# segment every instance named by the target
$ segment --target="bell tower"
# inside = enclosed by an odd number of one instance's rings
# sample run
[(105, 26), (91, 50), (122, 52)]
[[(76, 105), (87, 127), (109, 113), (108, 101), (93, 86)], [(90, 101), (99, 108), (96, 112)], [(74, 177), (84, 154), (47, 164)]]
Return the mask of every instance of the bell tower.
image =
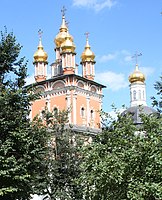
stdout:
[(136, 60), (136, 66), (134, 72), (129, 76), (130, 88), (130, 105), (131, 107), (136, 106), (142, 105), (144, 106), (148, 105), (146, 103), (146, 89), (145, 80), (145, 76), (139, 69), (137, 62), (137, 56), (141, 56), (143, 54), (135, 54)]

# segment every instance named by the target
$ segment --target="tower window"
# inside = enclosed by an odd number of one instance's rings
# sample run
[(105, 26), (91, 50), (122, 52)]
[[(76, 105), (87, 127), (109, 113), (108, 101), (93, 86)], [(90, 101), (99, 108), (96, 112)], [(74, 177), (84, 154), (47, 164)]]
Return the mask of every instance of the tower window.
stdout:
[(139, 90), (139, 100), (141, 100), (141, 90)]
[(134, 89), (133, 94), (133, 100), (136, 100), (136, 91)]
[(131, 102), (132, 100), (132, 92), (130, 92)]

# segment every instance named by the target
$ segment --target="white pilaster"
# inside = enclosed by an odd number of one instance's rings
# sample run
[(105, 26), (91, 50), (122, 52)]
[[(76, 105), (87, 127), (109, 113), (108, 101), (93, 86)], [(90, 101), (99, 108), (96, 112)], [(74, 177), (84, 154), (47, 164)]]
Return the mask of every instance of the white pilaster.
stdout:
[(77, 108), (76, 110), (77, 106), (76, 104), (77, 102), (77, 95), (75, 92), (73, 95), (73, 124), (77, 124), (76, 117), (77, 119)]
[(90, 124), (90, 97), (88, 95), (86, 99), (87, 107), (87, 121), (86, 119), (87, 123), (87, 126), (91, 125)]

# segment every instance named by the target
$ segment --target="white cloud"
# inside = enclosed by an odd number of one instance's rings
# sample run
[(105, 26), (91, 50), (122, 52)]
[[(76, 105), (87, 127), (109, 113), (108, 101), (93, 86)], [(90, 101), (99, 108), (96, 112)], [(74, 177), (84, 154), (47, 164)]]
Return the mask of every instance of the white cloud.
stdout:
[(92, 6), (96, 3), (96, 0), (73, 0), (73, 5), (76, 6), (89, 6), (87, 7)]
[[(26, 84), (24, 85), (28, 85), (34, 83), (35, 83), (35, 81), (34, 74), (32, 74), (28, 76), (25, 81), (26, 81)], [(47, 79), (51, 78), (51, 74), (49, 72), (47, 75)]]
[(122, 88), (126, 88), (128, 86), (128, 82), (127, 79), (124, 74), (120, 73), (115, 73), (110, 71), (106, 71), (108, 72), (98, 73), (96, 75), (96, 80), (101, 83), (107, 86), (107, 88), (113, 90), (111, 91), (116, 91), (122, 89)]
[(116, 57), (116, 53), (112, 54), (111, 53), (106, 55), (100, 56), (98, 56), (98, 61), (101, 62), (106, 62), (112, 60), (114, 60)]
[(124, 61), (127, 62), (133, 61), (132, 60), (132, 56), (128, 55), (124, 57)]
[(105, 55), (99, 56), (97, 58), (97, 62), (105, 62), (113, 60), (114, 60), (118, 61), (117, 60), (121, 63), (130, 63), (132, 61), (132, 57), (130, 53), (131, 52), (129, 52), (126, 50), (122, 50), (120, 51), (115, 51), (114, 53), (110, 53)]
[(124, 111), (125, 111), (125, 108), (121, 108), (117, 109), (117, 111), (111, 110), (113, 111), (108, 112), (108, 113), (112, 119), (117, 119), (117, 115), (120, 114)]
[(75, 6), (86, 7), (91, 8), (98, 12), (99, 11), (105, 8), (107, 8), (111, 9), (116, 3), (116, 1), (112, 0), (73, 0), (73, 5)]
[(121, 50), (121, 52), (120, 52), (124, 57), (124, 62), (128, 62), (132, 61), (132, 57), (129, 51), (125, 50)]
[(26, 85), (28, 85), (34, 83), (35, 83), (35, 81), (34, 74), (31, 75), (26, 78)]
[(141, 72), (143, 72), (146, 77), (150, 76), (154, 73), (155, 69), (152, 67), (141, 67), (139, 68)]

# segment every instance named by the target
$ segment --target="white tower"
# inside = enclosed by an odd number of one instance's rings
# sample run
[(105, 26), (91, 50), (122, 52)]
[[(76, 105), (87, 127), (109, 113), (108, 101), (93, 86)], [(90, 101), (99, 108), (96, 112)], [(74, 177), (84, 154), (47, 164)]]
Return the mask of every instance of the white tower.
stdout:
[(129, 76), (130, 88), (130, 105), (131, 107), (136, 106), (142, 105), (144, 106), (148, 105), (146, 103), (146, 93), (145, 78), (144, 74), (141, 72), (139, 70), (138, 64), (136, 64), (136, 67), (133, 73)]

